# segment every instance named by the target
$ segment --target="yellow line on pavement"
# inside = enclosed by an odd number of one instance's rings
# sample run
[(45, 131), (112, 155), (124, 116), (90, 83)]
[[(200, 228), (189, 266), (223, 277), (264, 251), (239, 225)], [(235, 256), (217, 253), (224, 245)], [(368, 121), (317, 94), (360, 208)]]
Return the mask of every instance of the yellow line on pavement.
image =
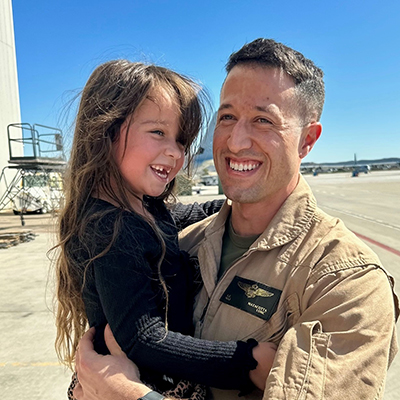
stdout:
[(25, 362), (7, 362), (5, 363), (0, 363), (0, 367), (12, 366), (13, 367), (39, 367), (58, 366), (62, 366), (62, 364), (58, 362), (33, 362), (29, 363)]

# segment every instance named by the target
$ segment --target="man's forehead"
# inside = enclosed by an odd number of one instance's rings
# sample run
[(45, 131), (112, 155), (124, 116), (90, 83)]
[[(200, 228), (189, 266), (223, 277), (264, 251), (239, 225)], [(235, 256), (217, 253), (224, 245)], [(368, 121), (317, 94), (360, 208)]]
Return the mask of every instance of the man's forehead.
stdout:
[(273, 67), (250, 63), (251, 64), (240, 64), (232, 68), (232, 69), (227, 75), (222, 85), (222, 90), (226, 85), (226, 83), (234, 79), (239, 79), (243, 81), (257, 80), (259, 83), (270, 84), (275, 84), (273, 85), (280, 88), (283, 90), (295, 87), (295, 82), (293, 78), (288, 74), (280, 68)]
[(280, 103), (292, 100), (295, 93), (295, 85), (292, 78), (280, 69), (276, 68), (269, 68), (251, 65), (236, 66), (231, 70), (226, 78), (221, 90), (220, 97), (220, 105), (219, 110), (227, 109), (233, 106), (233, 103), (239, 103), (253, 108), (257, 108), (261, 111), (268, 108), (273, 104)]
[[(249, 101), (242, 99), (240, 99), (240, 105), (245, 107), (249, 109), (249, 110), (263, 112), (272, 112), (277, 111), (277, 105), (272, 102), (268, 101), (267, 97), (263, 103), (263, 101), (255, 102)], [(236, 102), (224, 102), (219, 105), (218, 112), (219, 112), (232, 109), (237, 105)]]

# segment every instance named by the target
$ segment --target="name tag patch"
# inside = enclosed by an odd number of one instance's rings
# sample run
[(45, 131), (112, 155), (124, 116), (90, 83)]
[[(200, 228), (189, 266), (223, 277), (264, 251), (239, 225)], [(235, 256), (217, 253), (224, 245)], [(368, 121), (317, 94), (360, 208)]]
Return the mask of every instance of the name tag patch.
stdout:
[(282, 291), (259, 282), (250, 280), (237, 276), (235, 277), (219, 300), (224, 303), (249, 313), (264, 320), (268, 321), (275, 312), (277, 308)]

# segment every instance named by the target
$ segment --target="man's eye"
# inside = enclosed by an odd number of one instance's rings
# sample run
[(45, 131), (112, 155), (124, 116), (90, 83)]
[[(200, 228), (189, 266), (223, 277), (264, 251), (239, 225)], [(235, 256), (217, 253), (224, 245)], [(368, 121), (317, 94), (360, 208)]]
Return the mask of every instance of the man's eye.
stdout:
[(232, 120), (233, 118), (233, 116), (229, 114), (223, 114), (225, 115), (221, 115), (219, 119), (222, 121), (223, 120)]
[(263, 124), (271, 124), (273, 123), (269, 120), (265, 118), (258, 118), (258, 119), (257, 121)]

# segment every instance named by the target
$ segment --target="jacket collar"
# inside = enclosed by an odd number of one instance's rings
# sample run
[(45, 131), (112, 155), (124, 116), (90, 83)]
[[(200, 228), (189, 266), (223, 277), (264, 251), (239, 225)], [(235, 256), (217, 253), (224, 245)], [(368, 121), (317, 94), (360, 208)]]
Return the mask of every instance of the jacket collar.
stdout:
[[(300, 175), (299, 183), (295, 189), (286, 200), (273, 218), (271, 222), (255, 243), (250, 247), (264, 250), (268, 250), (289, 243), (306, 230), (308, 230), (316, 210), (316, 201), (309, 186), (303, 177)], [(212, 235), (221, 229), (225, 227), (225, 223), (231, 211), (231, 201), (227, 200), (215, 219), (210, 223), (206, 229), (206, 236)]]

